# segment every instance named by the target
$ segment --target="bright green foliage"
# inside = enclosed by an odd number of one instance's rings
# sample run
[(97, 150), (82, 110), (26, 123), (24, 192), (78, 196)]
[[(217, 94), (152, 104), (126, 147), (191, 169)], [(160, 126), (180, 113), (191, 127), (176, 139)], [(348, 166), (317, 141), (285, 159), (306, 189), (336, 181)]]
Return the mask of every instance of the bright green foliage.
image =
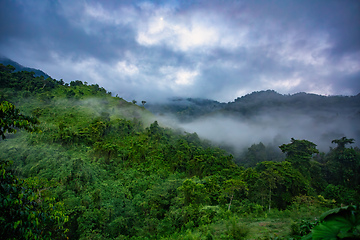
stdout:
[(205, 186), (204, 184), (195, 179), (186, 179), (183, 183), (181, 187), (178, 188), (179, 191), (183, 193), (184, 197), (183, 199), (183, 203), (186, 207), (187, 206), (191, 204), (205, 204), (208, 200), (206, 195)]
[(0, 103), (0, 134), (3, 140), (4, 139), (6, 138), (5, 134), (6, 132), (11, 133), (16, 133), (16, 128), (23, 129), (24, 129), (31, 132), (38, 130), (37, 129), (36, 125), (39, 123), (37, 119), (20, 114), (20, 111), (12, 104), (6, 101), (4, 101)]
[(290, 163), (290, 162), (285, 161), (283, 162), (263, 162), (258, 164), (255, 171), (253, 170), (247, 170), (244, 176), (245, 181), (247, 181), (249, 189), (249, 198), (264, 206), (267, 204), (269, 211), (273, 205), (277, 208), (284, 209), (291, 203), (294, 197), (309, 193), (309, 183), (298, 170), (294, 169)]
[(232, 202), (234, 198), (235, 193), (242, 190), (243, 192), (247, 193), (248, 188), (247, 187), (246, 182), (242, 181), (244, 180), (236, 179), (228, 179), (230, 180), (226, 180), (223, 185), (223, 189), (222, 194), (226, 196), (229, 199), (228, 210), (230, 210)]
[[(43, 210), (60, 217), (59, 225), (51, 225), (51, 216), (49, 221), (41, 220), (38, 228), (48, 229), (53, 236), (69, 229), (66, 236), (70, 239), (256, 239), (272, 236), (257, 232), (258, 227), (271, 228), (256, 222), (258, 218), (269, 223), (273, 216), (282, 216), (289, 231), (280, 236), (290, 234), (290, 215), (296, 222), (303, 215), (312, 217), (332, 205), (333, 201), (314, 196), (322, 191), (341, 194), (343, 189), (337, 190), (338, 182), (332, 187), (323, 178), (331, 164), (325, 154), (316, 161), (312, 158), (315, 146), (304, 140), (293, 140), (293, 144), (283, 145), (289, 156), (286, 162), (282, 156), (260, 144), (250, 147), (247, 155), (251, 160), (246, 169), (235, 164), (233, 156), (203, 140), (195, 133), (188, 133), (167, 128), (144, 108), (115, 97), (97, 85), (89, 85), (78, 80), (65, 85), (63, 81), (49, 80), (44, 87), (45, 79), (33, 79), (30, 74), (14, 74), (10, 67), (0, 67), (6, 84), (0, 88), (0, 95), (17, 105), (26, 114), (31, 114), (39, 118), (38, 132), (34, 134), (23, 133), (0, 143), (0, 158), (14, 161), (11, 174), (25, 179), (24, 186), (34, 193), (36, 204), (40, 192), (42, 201), (38, 206)], [(28, 86), (31, 81), (38, 81), (33, 89)], [(51, 213), (50, 204), (57, 206)], [(314, 181), (321, 183), (312, 188)], [(25, 85), (20, 84), (22, 75)], [(341, 185), (348, 192), (348, 187)], [(305, 170), (310, 170), (309, 176)]]
[[(0, 232), (3, 239), (51, 239), (55, 237), (60, 238), (65, 238), (66, 229), (62, 228), (67, 219), (63, 211), (63, 203), (54, 201), (56, 200), (48, 194), (49, 190), (52, 186), (46, 181), (41, 181), (37, 178), (26, 179), (25, 181), (19, 180), (9, 168), (10, 162), (6, 160), (0, 160), (1, 167), (0, 172), (1, 185), (0, 186)], [(28, 131), (33, 131), (37, 130), (35, 125), (39, 123), (37, 119), (23, 115), (15, 106), (5, 100), (0, 106), (0, 134), (4, 140), (6, 132), (16, 132), (15, 128), (24, 129)]]
[(41, 180), (36, 178), (23, 181), (17, 178), (12, 171), (7, 170), (11, 163), (1, 160), (1, 169), (0, 201), (0, 232), (3, 239), (51, 239), (55, 238), (64, 239), (66, 231), (63, 224), (67, 222), (67, 217), (64, 213), (64, 208), (63, 203), (54, 201), (56, 200), (49, 194), (49, 190), (52, 186), (46, 181), (41, 182)]
[(30, 92), (38, 92), (47, 91), (52, 89), (60, 83), (50, 78), (44, 79), (44, 76), (35, 77), (35, 72), (28, 72), (26, 71), (12, 72), (16, 69), (10, 65), (6, 66), (0, 64), (0, 87), (5, 88), (12, 88), (18, 91), (23, 90)]
[(350, 206), (335, 209), (325, 212), (320, 218), (320, 223), (312, 229), (311, 234), (312, 239), (360, 239), (360, 216), (359, 211), (357, 206), (350, 205)]

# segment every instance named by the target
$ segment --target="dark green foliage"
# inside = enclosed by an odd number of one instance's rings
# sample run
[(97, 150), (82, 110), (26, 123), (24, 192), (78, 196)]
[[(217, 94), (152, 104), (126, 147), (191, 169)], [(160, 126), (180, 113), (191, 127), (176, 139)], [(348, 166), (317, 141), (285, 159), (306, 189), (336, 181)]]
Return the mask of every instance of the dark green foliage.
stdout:
[(2, 63), (5, 66), (10, 66), (12, 67), (12, 71), (11, 72), (15, 71), (17, 72), (21, 71), (34, 72), (36, 78), (37, 77), (42, 76), (46, 79), (51, 77), (42, 71), (41, 70), (27, 67), (25, 67), (16, 62), (4, 57), (0, 57), (0, 67)]
[(34, 77), (35, 73), (33, 72), (22, 71), (18, 72), (12, 72), (15, 70), (9, 65), (5, 67), (0, 63), (0, 87), (5, 88), (12, 88), (18, 91), (25, 90), (31, 92), (37, 92), (48, 91), (55, 88), (58, 82), (48, 77), (45, 80), (44, 76), (40, 76)]
[(284, 144), (279, 147), (285, 154), (286, 152), (286, 160), (290, 162), (294, 167), (294, 168), (298, 169), (301, 173), (306, 175), (310, 168), (310, 162), (312, 155), (319, 152), (316, 148), (316, 144), (306, 140), (295, 140), (293, 137), (290, 144)]
[(321, 215), (319, 224), (318, 224), (311, 229), (311, 234), (307, 237), (315, 240), (320, 239), (360, 239), (360, 216), (358, 206), (350, 205), (345, 207), (333, 209), (326, 212)]
[[(9, 168), (11, 164), (8, 160), (0, 160), (0, 232), (3, 239), (48, 239), (57, 238), (61, 239), (65, 238), (66, 229), (62, 228), (67, 220), (67, 216), (64, 213), (63, 203), (57, 201), (48, 193), (50, 188), (54, 186), (44, 179), (34, 178), (29, 178), (24, 181), (17, 178)], [(34, 131), (38, 128), (34, 126), (39, 123), (36, 119), (20, 114), (19, 110), (13, 105), (6, 101), (3, 101), (0, 106), (1, 135), (4, 140), (5, 138), (4, 132), (15, 132), (15, 127), (29, 131)]]
[(300, 236), (298, 237), (304, 236), (310, 234), (311, 230), (320, 223), (319, 222), (318, 220), (313, 221), (305, 220), (301, 220), (301, 222), (299, 223), (292, 223), (291, 228), (291, 234), (294, 236)]
[(33, 178), (23, 181), (17, 178), (12, 171), (7, 170), (11, 164), (7, 161), (0, 160), (1, 167), (0, 171), (1, 175), (0, 196), (0, 232), (3, 239), (54, 239), (52, 238), (64, 239), (66, 231), (63, 224), (67, 222), (67, 217), (64, 213), (64, 208), (63, 203), (57, 202), (49, 193), (49, 189), (54, 186), (44, 180)]
[(258, 164), (255, 169), (247, 169), (244, 176), (246, 182), (248, 182), (249, 190), (249, 198), (259, 204), (268, 206), (269, 212), (272, 206), (277, 208), (284, 209), (291, 203), (294, 197), (301, 195), (308, 194), (310, 189), (308, 180), (297, 170), (291, 166), (290, 162), (285, 161), (283, 162), (263, 162)]
[(354, 189), (360, 185), (360, 151), (351, 147), (346, 149), (345, 144), (350, 144), (355, 141), (352, 139), (348, 139), (345, 137), (343, 138), (334, 140), (333, 142), (338, 144), (338, 146), (330, 151), (330, 152), (326, 157), (326, 166), (325, 170), (326, 178), (330, 183), (336, 184), (340, 184), (346, 187), (352, 188)]
[(71, 87), (80, 86), (84, 85), (83, 84), (83, 82), (79, 80), (74, 80), (76, 81), (71, 81), (70, 84)]
[(284, 156), (279, 149), (278, 146), (272, 146), (270, 145), (266, 146), (261, 142), (258, 144), (252, 144), (247, 150), (240, 158), (235, 160), (239, 163), (239, 164), (245, 167), (255, 167), (257, 163), (259, 163), (265, 161), (283, 161), (285, 157)]
[[(62, 237), (65, 229), (69, 229), (65, 236), (71, 239), (256, 239), (256, 224), (251, 221), (260, 218), (266, 218), (271, 215), (290, 216), (299, 224), (299, 213), (311, 216), (332, 206), (334, 202), (317, 195), (321, 193), (326, 197), (344, 203), (358, 199), (358, 188), (348, 181), (358, 181), (355, 171), (358, 161), (358, 150), (350, 148), (334, 149), (328, 154), (320, 154), (313, 158), (316, 145), (305, 140), (294, 140), (289, 144), (284, 144), (283, 148), (287, 155), (286, 161), (273, 149), (260, 143), (252, 145), (245, 155), (251, 162), (242, 162), (246, 169), (235, 164), (232, 155), (202, 139), (195, 133), (187, 133), (167, 128), (145, 109), (117, 97), (113, 97), (97, 84), (93, 85), (77, 80), (65, 85), (62, 80), (35, 78), (28, 73), (13, 73), (13, 68), (0, 66), (5, 85), (0, 87), (0, 95), (15, 104), (25, 114), (36, 116), (40, 122), (28, 120), (22, 129), (34, 131), (36, 126), (41, 130), (31, 134), (23, 132), (0, 143), (0, 159), (13, 160), (14, 164), (5, 168), (15, 192), (23, 191), (35, 194), (36, 211), (49, 212), (47, 220), (41, 220), (33, 231), (43, 230), (42, 234)], [(313, 228), (313, 221), (309, 219), (301, 225), (293, 224), (294, 234), (303, 235)], [(211, 109), (211, 102), (187, 99), (192, 103)], [(11, 108), (10, 112), (16, 112), (10, 118), (20, 118), (18, 122), (23, 120), (20, 113)], [(42, 192), (42, 204), (38, 203), (38, 190)], [(51, 222), (54, 215), (60, 217), (60, 222)], [(282, 235), (290, 234), (291, 221), (287, 221), (288, 232)], [(13, 125), (12, 130), (21, 129), (21, 125)], [(337, 175), (334, 179), (329, 179), (330, 174)], [(15, 194), (15, 199), (20, 199), (19, 194)], [(22, 77), (25, 84), (20, 84)], [(50, 209), (52, 203), (56, 208)]]
[(220, 103), (216, 101), (204, 99), (200, 99), (188, 98), (187, 99), (181, 98), (172, 98), (174, 99), (169, 99), (168, 103), (162, 104), (150, 104), (152, 103), (147, 104), (147, 109), (156, 114), (160, 114), (169, 113), (175, 116), (182, 121), (188, 121), (201, 116), (220, 109), (226, 104)]
[(228, 236), (235, 240), (239, 240), (246, 239), (246, 238), (249, 233), (249, 228), (243, 225), (233, 218), (231, 218), (230, 221), (229, 225), (227, 226), (228, 230)]
[(336, 143), (338, 145), (337, 148), (338, 151), (343, 151), (345, 148), (345, 146), (346, 144), (350, 144), (354, 143), (354, 139), (348, 139), (345, 137), (340, 138), (342, 139), (336, 139), (332, 141), (332, 143)]
[(20, 113), (19, 109), (18, 109), (12, 104), (6, 101), (4, 101), (0, 103), (0, 134), (3, 140), (4, 139), (6, 138), (5, 133), (16, 133), (16, 128), (20, 129), (24, 129), (28, 131), (33, 132), (37, 130), (37, 129), (36, 125), (39, 123), (37, 119), (21, 114)]
[(323, 193), (324, 197), (326, 197), (328, 199), (334, 199), (336, 202), (344, 204), (350, 204), (358, 201), (358, 194), (356, 190), (355, 189), (347, 188), (342, 185), (338, 185), (328, 184), (324, 190)]

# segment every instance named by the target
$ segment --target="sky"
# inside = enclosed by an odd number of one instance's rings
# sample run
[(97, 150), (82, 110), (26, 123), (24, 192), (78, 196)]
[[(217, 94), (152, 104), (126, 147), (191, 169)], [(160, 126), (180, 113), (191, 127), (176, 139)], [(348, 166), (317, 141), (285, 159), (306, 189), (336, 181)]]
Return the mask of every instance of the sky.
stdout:
[(66, 0), (0, 0), (0, 55), (5, 56), (25, 66), (43, 70), (53, 78), (67, 82), (78, 80), (92, 84), (98, 84), (112, 93), (129, 101), (133, 100), (150, 102), (159, 101), (169, 97), (187, 97), (206, 98), (224, 102), (228, 102), (254, 91), (271, 89), (283, 94), (290, 94), (304, 92), (326, 95), (357, 95), (360, 91), (360, 0), (256, 0), (238, 1), (228, 0), (180, 1), (172, 0), (168, 1)]

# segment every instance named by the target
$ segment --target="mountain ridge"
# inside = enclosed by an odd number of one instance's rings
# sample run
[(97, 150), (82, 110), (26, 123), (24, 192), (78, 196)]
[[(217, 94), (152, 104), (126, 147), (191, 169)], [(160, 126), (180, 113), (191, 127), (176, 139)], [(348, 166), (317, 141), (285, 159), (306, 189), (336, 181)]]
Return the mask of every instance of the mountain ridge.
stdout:
[(32, 68), (30, 67), (26, 67), (22, 65), (17, 62), (10, 59), (4, 56), (1, 56), (0, 54), (0, 63), (4, 65), (5, 66), (10, 65), (14, 67), (15, 67), (15, 72), (22, 71), (34, 72), (35, 73), (34, 75), (35, 77), (42, 76), (46, 79), (49, 78), (51, 78), (51, 76), (39, 69)]
[[(27, 235), (37, 239), (178, 239), (238, 239), (240, 234), (244, 239), (297, 238), (304, 222), (318, 217), (324, 211), (340, 205), (359, 202), (360, 170), (360, 149), (344, 146), (355, 141), (354, 131), (358, 129), (358, 118), (344, 124), (345, 117), (340, 114), (340, 119), (327, 118), (331, 125), (318, 118), (311, 120), (301, 116), (291, 117), (286, 115), (243, 118), (257, 112), (240, 112), (248, 107), (252, 109), (255, 105), (243, 104), (244, 98), (231, 104), (218, 104), (213, 100), (190, 99), (174, 99), (192, 119), (197, 107), (204, 114), (212, 109), (213, 116), (199, 119), (183, 129), (163, 127), (161, 121), (143, 107), (114, 96), (101, 86), (76, 80), (66, 84), (61, 80), (45, 79), (28, 72), (13, 72), (13, 67), (0, 66), (0, 128), (11, 129), (0, 145), (0, 169), (1, 173), (0, 198), (8, 201), (0, 201), (0, 230), (4, 239), (25, 239)], [(280, 101), (268, 101), (266, 107), (263, 99), (283, 98), (276, 93), (267, 91), (246, 97), (259, 100), (258, 109), (270, 109)], [(326, 143), (335, 142), (338, 146), (325, 153), (315, 155), (317, 141), (309, 139), (310, 135), (323, 136)], [(28, 116), (36, 116), (39, 131), (30, 133), (22, 131), (13, 136), (15, 126), (26, 127)], [(218, 143), (233, 144), (235, 151), (242, 146), (248, 147), (242, 155), (235, 156), (204, 139), (210, 139)], [(240, 114), (240, 118), (229, 117), (220, 113), (229, 105)], [(348, 123), (348, 131), (340, 131), (350, 138), (335, 135)], [(334, 102), (347, 100), (334, 97)]]
[[(189, 98), (178, 96), (170, 97), (167, 102), (163, 103), (151, 103), (151, 101), (148, 101), (147, 108), (152, 109), (157, 108), (160, 106), (168, 105), (169, 102), (171, 106), (172, 105), (185, 106), (200, 106), (205, 107), (214, 106), (216, 109), (220, 106), (224, 106), (227, 104), (233, 104), (241, 102), (242, 103), (254, 100), (259, 100), (257, 99), (266, 97), (266, 101), (273, 100), (282, 100), (292, 98), (293, 100), (299, 98), (306, 96), (308, 99), (313, 98), (317, 100), (327, 98), (351, 98), (356, 97), (360, 102), (360, 92), (356, 95), (349, 96), (339, 95), (330, 95), (326, 96), (312, 93), (300, 92), (292, 94), (280, 94), (274, 90), (268, 89), (269, 90), (254, 91), (243, 96), (238, 97), (232, 101), (228, 102), (219, 102), (219, 101), (207, 98), (196, 97), (194, 98)], [(27, 71), (35, 73), (34, 77), (42, 76), (46, 79), (52, 77), (40, 69), (30, 67), (26, 67), (15, 61), (0, 54), (0, 63), (4, 65), (4, 66), (11, 65), (15, 67), (15, 72), (20, 71)]]
[(293, 94), (281, 94), (273, 90), (264, 90), (262, 91), (256, 91), (235, 99), (231, 102), (226, 103), (222, 103), (214, 100), (198, 98), (183, 98), (179, 97), (170, 99), (166, 102), (153, 104), (149, 103), (146, 107), (148, 110), (158, 115), (169, 114), (176, 116), (182, 121), (186, 121), (216, 112), (227, 113), (235, 112), (244, 115), (253, 115), (263, 111), (282, 108), (287, 109), (309, 111), (312, 110), (327, 110), (337, 108), (343, 110), (351, 108), (357, 108), (360, 113), (360, 93), (353, 96), (343, 96), (335, 95), (327, 96), (310, 93), (301, 92)]

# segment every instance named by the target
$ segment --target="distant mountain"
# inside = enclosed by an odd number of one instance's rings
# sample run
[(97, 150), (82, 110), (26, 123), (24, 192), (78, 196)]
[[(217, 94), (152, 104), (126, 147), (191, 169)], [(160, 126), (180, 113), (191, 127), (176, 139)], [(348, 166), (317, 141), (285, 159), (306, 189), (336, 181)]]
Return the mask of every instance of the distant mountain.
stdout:
[(226, 104), (222, 111), (228, 113), (236, 113), (245, 116), (253, 116), (259, 114), (276, 114), (280, 111), (281, 112), (294, 113), (308, 115), (323, 113), (325, 112), (339, 114), (351, 113), (356, 114), (360, 114), (360, 94), (353, 96), (327, 96), (305, 93), (302, 92), (291, 95), (283, 95), (271, 90), (261, 91), (252, 93), (236, 99), (232, 102)]
[(300, 93), (289, 95), (283, 95), (271, 90), (250, 93), (229, 103), (220, 103), (212, 100), (196, 99), (185, 99), (181, 98), (171, 99), (165, 103), (147, 106), (149, 110), (160, 116), (166, 116), (176, 117), (185, 131), (198, 133), (200, 137), (211, 140), (237, 153), (251, 144), (260, 142), (276, 146), (292, 138), (299, 139), (307, 139), (316, 143), (323, 152), (327, 149), (332, 140), (343, 137), (354, 138), (356, 141), (354, 146), (360, 146), (360, 94), (353, 96), (323, 96), (314, 94)]
[(9, 65), (11, 65), (15, 67), (15, 71), (27, 71), (36, 73), (34, 75), (35, 77), (42, 76), (46, 79), (50, 77), (49, 75), (38, 69), (31, 68), (29, 67), (25, 67), (18, 63), (8, 58), (0, 56), (0, 64), (2, 64), (6, 66)]
[(168, 102), (152, 104), (151, 103), (147, 104), (146, 108), (153, 113), (159, 115), (170, 114), (175, 116), (182, 121), (188, 121), (208, 114), (212, 112), (220, 110), (224, 108), (226, 104), (218, 102), (213, 100), (197, 98), (184, 98), (178, 97), (176, 98), (172, 98), (167, 101)]
[(289, 114), (293, 113), (309, 115), (324, 113), (324, 112), (337, 114), (342, 113), (350, 113), (356, 115), (360, 115), (360, 94), (353, 96), (327, 96), (305, 93), (298, 93), (291, 95), (286, 95), (280, 94), (273, 90), (265, 90), (251, 93), (236, 99), (232, 102), (226, 103), (221, 103), (213, 100), (196, 98), (173, 98), (164, 103), (152, 104), (147, 104), (147, 109), (155, 114), (162, 115), (170, 114), (176, 116), (182, 121), (190, 121), (208, 115), (212, 115), (218, 113), (226, 115), (233, 115), (245, 117), (251, 117), (265, 113), (274, 115), (280, 112), (286, 112)]

